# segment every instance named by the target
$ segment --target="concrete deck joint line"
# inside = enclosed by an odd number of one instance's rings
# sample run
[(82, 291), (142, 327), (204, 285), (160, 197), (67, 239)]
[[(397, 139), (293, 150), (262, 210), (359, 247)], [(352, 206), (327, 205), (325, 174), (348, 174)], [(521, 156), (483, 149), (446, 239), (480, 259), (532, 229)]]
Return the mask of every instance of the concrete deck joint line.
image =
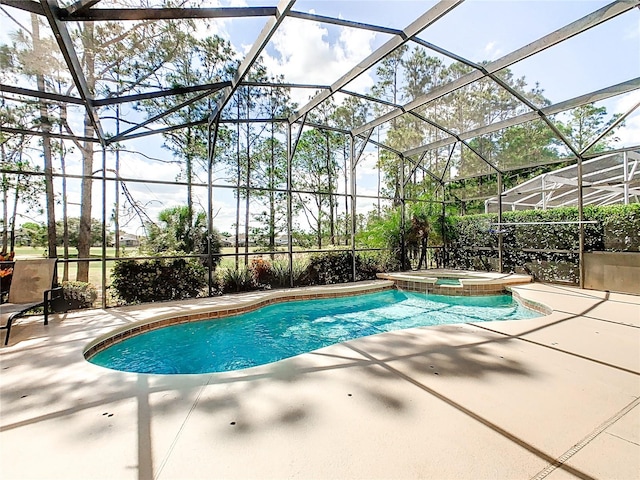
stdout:
[(634, 442), (633, 441), (623, 437), (614, 434), (610, 432), (604, 432), (611, 436), (623, 441), (640, 447), (640, 443)]
[(212, 379), (210, 374), (209, 377), (205, 383), (201, 386), (195, 399), (179, 428), (177, 432), (157, 470), (153, 476), (154, 480), (159, 479), (164, 468), (170, 458), (179, 439), (189, 419), (192, 415), (198, 405), (203, 393), (210, 384)]
[[(522, 336), (532, 332), (525, 332), (515, 335), (510, 335), (500, 331), (481, 325), (472, 322), (471, 325), (477, 328), (491, 332), (503, 336), (509, 340), (518, 340), (565, 354), (602, 365), (607, 367), (616, 369), (633, 375), (640, 376), (640, 372), (620, 366), (609, 363), (593, 358), (573, 352), (525, 338)], [(628, 327), (629, 325), (612, 322), (625, 327)]]
[(592, 441), (604, 431), (615, 423), (640, 404), (640, 398), (636, 398), (618, 412), (601, 424), (588, 435), (568, 450), (554, 462), (550, 464), (544, 469), (532, 478), (530, 480), (541, 480), (548, 476), (552, 472), (563, 465), (570, 458)]
[[(581, 315), (581, 317), (587, 318), (598, 321), (611, 323), (631, 328), (640, 329), (640, 327), (626, 322), (620, 321), (601, 318), (588, 315)], [(570, 315), (575, 315), (571, 312), (557, 309), (555, 311), (559, 313)]]

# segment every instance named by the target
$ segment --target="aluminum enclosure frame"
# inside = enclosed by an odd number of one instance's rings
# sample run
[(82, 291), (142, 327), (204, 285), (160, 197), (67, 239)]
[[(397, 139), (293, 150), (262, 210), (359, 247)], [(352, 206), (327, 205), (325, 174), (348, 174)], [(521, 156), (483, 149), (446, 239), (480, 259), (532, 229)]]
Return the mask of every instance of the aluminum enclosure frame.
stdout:
[[(402, 30), (292, 10), (297, 0), (282, 0), (274, 7), (166, 8), (100, 8), (100, 0), (80, 0), (67, 7), (61, 7), (57, 0), (26, 1), (0, 0), (0, 4), (45, 17), (52, 31), (79, 96), (56, 94), (7, 85), (0, 85), (2, 96), (10, 99), (21, 98), (41, 99), (81, 106), (86, 110), (96, 137), (72, 137), (35, 128), (17, 128), (0, 126), (0, 131), (10, 134), (25, 134), (100, 143), (103, 160), (102, 175), (103, 191), (107, 180), (105, 158), (107, 146), (115, 143), (163, 133), (195, 125), (208, 125), (210, 142), (209, 150), (209, 169), (214, 162), (216, 138), (219, 124), (238, 122), (279, 122), (287, 125), (288, 254), (291, 268), (293, 249), (291, 238), (291, 164), (300, 135), (305, 127), (333, 130), (350, 137), (350, 192), (343, 194), (351, 200), (352, 212), (356, 212), (357, 186), (355, 179), (358, 160), (368, 145), (375, 145), (394, 153), (401, 159), (403, 177), (407, 166), (414, 172), (420, 169), (445, 191), (447, 183), (445, 176), (429, 170), (423, 163), (425, 153), (442, 147), (463, 145), (472, 151), (498, 175), (497, 212), (502, 212), (504, 200), (510, 191), (502, 192), (504, 170), (482, 156), (467, 141), (473, 138), (541, 118), (558, 138), (574, 154), (577, 172), (574, 185), (581, 219), (584, 201), (590, 202), (594, 199), (583, 192), (592, 186), (583, 184), (582, 170), (596, 141), (580, 151), (567, 140), (549, 117), (576, 107), (640, 89), (639, 77), (546, 107), (537, 108), (499, 79), (495, 74), (500, 70), (567, 40), (640, 6), (639, 0), (618, 0), (486, 65), (481, 66), (459, 55), (417, 37), (425, 28), (438, 21), (465, 0), (441, 0)], [(104, 98), (95, 98), (90, 91), (67, 27), (67, 22), (225, 18), (247, 18), (266, 17), (266, 23), (230, 81), (203, 85), (190, 85), (165, 90)], [(237, 90), (255, 83), (245, 81), (247, 74), (287, 17), (387, 34), (393, 37), (330, 85), (279, 84), (266, 82), (263, 86), (303, 88), (315, 88), (321, 91), (287, 118), (243, 119), (226, 119), (221, 116), (224, 108)], [(421, 45), (473, 68), (473, 72), (438, 88), (404, 105), (396, 105), (365, 94), (350, 92), (347, 88), (350, 83), (402, 45), (411, 43)], [(525, 105), (530, 111), (503, 121), (496, 122), (464, 132), (455, 132), (418, 113), (417, 109), (478, 80), (490, 78)], [(307, 115), (337, 93), (354, 96), (376, 103), (386, 103), (393, 111), (350, 129), (342, 129), (309, 121)], [(98, 109), (105, 106), (148, 99), (193, 93), (191, 98), (166, 111), (138, 123), (113, 137), (107, 137), (103, 130)], [(445, 133), (446, 138), (404, 151), (398, 151), (391, 146), (371, 138), (374, 130), (406, 113)], [(170, 113), (214, 94), (221, 95), (208, 118), (166, 128), (140, 131)], [(626, 196), (635, 191), (628, 170), (623, 180)], [(355, 254), (356, 225), (354, 215), (350, 246)], [(107, 223), (105, 197), (103, 193), (103, 231)], [(295, 139), (291, 128), (298, 123), (299, 131)], [(207, 187), (210, 191), (215, 187), (210, 174)], [(106, 256), (103, 252), (103, 275), (106, 270)], [(210, 217), (213, 206), (211, 201), (207, 208)], [(401, 203), (405, 203), (403, 180)], [(612, 194), (618, 186), (607, 186)], [(360, 139), (362, 143), (357, 150), (355, 140)], [(624, 156), (635, 158), (633, 151)]]

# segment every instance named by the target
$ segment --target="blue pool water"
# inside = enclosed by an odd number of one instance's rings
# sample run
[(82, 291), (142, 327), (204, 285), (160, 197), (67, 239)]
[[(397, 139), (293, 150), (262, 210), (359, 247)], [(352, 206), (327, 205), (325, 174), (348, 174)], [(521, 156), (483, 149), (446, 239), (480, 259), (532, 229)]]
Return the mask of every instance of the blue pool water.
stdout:
[(106, 349), (89, 359), (92, 363), (113, 369), (141, 373), (172, 374), (187, 374), (230, 371), (269, 363), (351, 339), (386, 332), (422, 326), (515, 319), (532, 318), (540, 315), (523, 307), (508, 295), (473, 297), (461, 297), (434, 295), (388, 290), (377, 293), (329, 299), (280, 303), (238, 316), (171, 326), (148, 332), (125, 340)]

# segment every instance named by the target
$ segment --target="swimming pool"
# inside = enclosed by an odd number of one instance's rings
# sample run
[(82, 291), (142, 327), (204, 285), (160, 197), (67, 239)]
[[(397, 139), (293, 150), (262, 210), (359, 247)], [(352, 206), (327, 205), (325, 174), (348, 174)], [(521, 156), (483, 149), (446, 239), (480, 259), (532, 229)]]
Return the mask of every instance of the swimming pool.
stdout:
[(92, 356), (89, 361), (97, 365), (117, 370), (141, 373), (172, 374), (189, 374), (231, 371), (269, 363), (355, 338), (413, 327), (513, 319), (531, 318), (541, 315), (523, 307), (509, 295), (474, 297), (454, 297), (388, 290), (380, 292), (339, 298), (299, 301), (271, 305), (252, 312), (232, 317), (169, 326), (128, 338)]

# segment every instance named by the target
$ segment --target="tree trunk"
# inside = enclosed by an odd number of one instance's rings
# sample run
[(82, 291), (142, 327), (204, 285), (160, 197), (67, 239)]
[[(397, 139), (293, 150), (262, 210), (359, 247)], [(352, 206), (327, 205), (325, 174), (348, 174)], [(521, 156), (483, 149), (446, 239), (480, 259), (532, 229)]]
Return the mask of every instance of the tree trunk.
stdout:
[[(274, 133), (274, 125), (272, 122), (271, 127), (271, 150), (268, 179), (269, 177), (269, 249), (271, 252), (275, 251), (275, 194), (273, 190), (275, 187), (275, 154), (274, 147), (275, 149), (274, 140), (275, 142)], [(275, 259), (273, 252), (270, 256), (271, 260)]]
[[(8, 197), (9, 179), (5, 172), (2, 175), (2, 182), (1, 186), (2, 190), (2, 198), (3, 204), (2, 223), (3, 227), (2, 238), (2, 247), (1, 252), (8, 252), (8, 226), (9, 222), (8, 211)], [(8, 161), (7, 154), (4, 143), (0, 143), (0, 160), (3, 164)]]
[(330, 239), (330, 244), (335, 246), (335, 227), (334, 210), (332, 190), (332, 174), (330, 150), (329, 134), (330, 133), (326, 132), (326, 161), (328, 180), (329, 208), (329, 217)]
[[(49, 109), (47, 104), (43, 98), (38, 101), (40, 117), (42, 128), (44, 134), (42, 139), (43, 147), (45, 182), (45, 191), (47, 218), (47, 238), (48, 254), (49, 258), (57, 258), (56, 243), (55, 201), (53, 185), (53, 175), (51, 143), (49, 135), (51, 128), (51, 121), (49, 117)], [(36, 14), (31, 14), (32, 38), (34, 51), (42, 51), (42, 47), (39, 32), (39, 21)], [(45, 91), (44, 75), (39, 72), (36, 76), (36, 80), (38, 91), (43, 92)]]
[(193, 234), (192, 230), (194, 214), (193, 209), (192, 176), (193, 178), (193, 144), (192, 146), (193, 141), (191, 128), (187, 128), (186, 140), (186, 170), (187, 192), (187, 224), (188, 232), (186, 240), (188, 253), (192, 253), (194, 248), (193, 241)]
[[(345, 236), (344, 241), (345, 245), (349, 245), (350, 240), (349, 219), (349, 200), (347, 195), (348, 187), (348, 160), (347, 147), (346, 143), (343, 143), (344, 172), (344, 189), (345, 197), (344, 195), (345, 209), (345, 227), (344, 234)], [(349, 175), (353, 174), (353, 172), (350, 172)]]
[[(8, 203), (7, 205), (8, 197), (7, 192), (8, 194), (7, 184), (8, 180), (6, 175), (4, 172), (2, 175), (2, 200), (3, 204), (2, 221), (3, 228), (2, 235), (2, 247), (1, 252), (7, 252), (8, 242)], [(1, 159), (4, 164), (5, 158), (5, 153), (4, 146), (0, 144)]]
[(381, 176), (380, 153), (380, 145), (379, 147), (380, 139), (380, 130), (378, 127), (377, 135), (377, 139), (378, 143), (377, 148), (377, 210), (379, 219), (381, 215)]
[[(90, 257), (91, 239), (92, 188), (93, 163), (94, 149), (93, 142), (84, 142), (82, 149), (83, 167), (83, 176), (81, 184), (81, 208), (78, 238), (78, 255), (79, 259)], [(92, 93), (95, 86), (95, 63), (94, 40), (94, 24), (89, 22), (85, 24), (82, 39), (85, 51), (84, 58), (87, 86)], [(89, 282), (89, 261), (79, 261), (77, 266), (76, 281)], [(84, 137), (94, 137), (94, 131), (88, 111), (84, 114)]]
[[(249, 240), (249, 226), (250, 214), (249, 210), (250, 204), (250, 193), (249, 189), (250, 185), (250, 173), (251, 169), (250, 154), (250, 136), (251, 132), (250, 123), (247, 122), (247, 135), (246, 156), (247, 154), (246, 163), (246, 189), (245, 196), (246, 194), (245, 203), (245, 247), (244, 249), (245, 253), (244, 262), (245, 266), (248, 266)], [(250, 113), (250, 98), (249, 96), (250, 92), (248, 89), (247, 94), (247, 120), (249, 119)]]
[(15, 228), (16, 224), (17, 210), (19, 198), (19, 194), (20, 190), (19, 188), (20, 178), (20, 174), (16, 178), (16, 188), (15, 192), (14, 197), (13, 209), (11, 217), (11, 224), (9, 238), (9, 252), (14, 251), (15, 247)]
[[(235, 237), (235, 266), (237, 271), (239, 264), (239, 238), (240, 204), (240, 197), (241, 193), (240, 189), (241, 175), (240, 142), (240, 123), (237, 123), (237, 130), (236, 150), (237, 156), (236, 158), (237, 162), (237, 174), (236, 181), (237, 185), (236, 196), (236, 214)], [(238, 97), (237, 104), (237, 118), (240, 119), (240, 101)]]
[[(63, 231), (63, 258), (68, 261), (69, 255), (69, 241), (68, 218), (67, 180), (66, 177), (66, 162), (64, 146), (64, 142), (61, 137), (60, 142), (60, 158), (59, 156), (62, 179), (62, 209)], [(62, 105), (60, 107), (60, 118), (59, 133), (63, 134), (63, 124), (66, 123), (67, 115), (66, 106)], [(63, 270), (62, 281), (69, 281), (69, 264), (66, 260), (63, 265)]]

